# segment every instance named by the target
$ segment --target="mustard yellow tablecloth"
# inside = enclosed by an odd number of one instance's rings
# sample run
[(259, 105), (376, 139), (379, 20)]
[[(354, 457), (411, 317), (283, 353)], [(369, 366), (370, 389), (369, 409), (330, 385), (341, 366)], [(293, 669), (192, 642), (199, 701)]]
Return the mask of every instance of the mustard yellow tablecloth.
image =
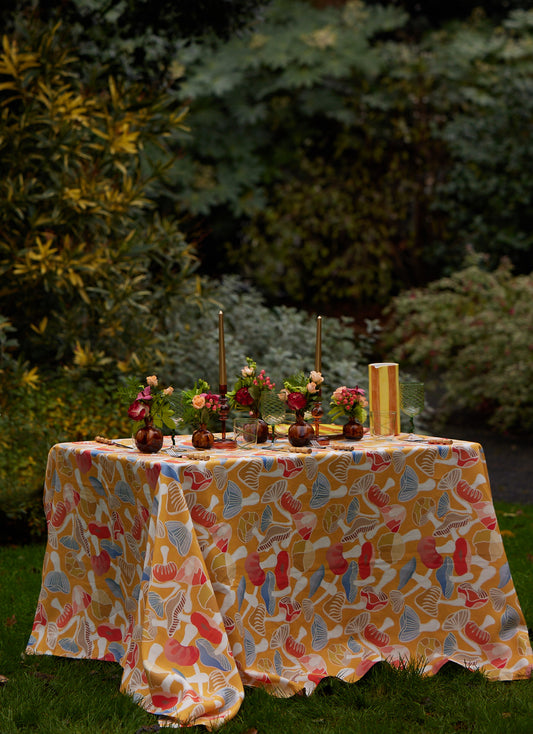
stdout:
[(484, 672), (492, 679), (509, 680), (529, 676), (533, 665), (533, 655), (494, 512), (483, 452), (478, 444), (456, 441), (451, 445), (408, 442), (400, 437), (387, 440), (366, 437), (350, 451), (316, 450), (309, 456), (265, 449), (212, 452), (208, 461), (194, 461), (164, 454), (148, 455), (89, 442), (60, 444), (50, 449), (44, 499), (49, 531), (42, 585), (28, 652), (118, 661), (123, 668), (122, 688), (164, 724), (203, 724), (214, 727), (237, 713), (243, 697), (243, 685), (264, 685), (277, 695), (290, 695), (304, 688), (310, 692), (325, 675), (356, 681), (381, 659), (399, 667), (416, 658), (426, 674), (435, 674), (447, 660)]

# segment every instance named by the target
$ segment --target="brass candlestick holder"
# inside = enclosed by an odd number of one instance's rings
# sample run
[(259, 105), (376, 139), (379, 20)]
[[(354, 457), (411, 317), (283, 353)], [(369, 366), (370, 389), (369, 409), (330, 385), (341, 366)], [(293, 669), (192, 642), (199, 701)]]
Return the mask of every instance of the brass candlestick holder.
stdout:
[(221, 434), (221, 438), (215, 440), (214, 447), (218, 449), (237, 449), (237, 442), (233, 439), (226, 438), (226, 424), (227, 418), (230, 412), (230, 405), (227, 396), (227, 385), (219, 385), (219, 418), (222, 425)]
[[(311, 410), (311, 415), (313, 416), (315, 435), (314, 440), (322, 445), (329, 445), (329, 438), (325, 437), (320, 437), (320, 425), (322, 417), (324, 412), (323, 410), (322, 403), (318, 401)], [(321, 399), (321, 388), (318, 389), (319, 396)]]

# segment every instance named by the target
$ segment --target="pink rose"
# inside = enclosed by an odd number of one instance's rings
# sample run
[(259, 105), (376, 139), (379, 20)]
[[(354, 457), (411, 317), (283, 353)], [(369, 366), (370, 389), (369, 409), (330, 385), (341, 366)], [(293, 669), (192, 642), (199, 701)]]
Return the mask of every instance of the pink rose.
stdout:
[(151, 390), (150, 386), (146, 386), (143, 391), (138, 393), (136, 400), (138, 401), (141, 400), (145, 401), (147, 400), (151, 400), (153, 396), (151, 394)]
[(138, 421), (142, 420), (149, 415), (150, 411), (149, 406), (143, 403), (136, 399), (129, 407), (128, 412), (128, 416), (132, 419)]
[(299, 392), (290, 392), (287, 398), (287, 403), (289, 407), (293, 410), (303, 410), (306, 406), (307, 401), (305, 395)]
[(247, 387), (241, 387), (235, 394), (235, 401), (239, 404), (244, 406), (248, 406), (253, 404), (254, 400)]

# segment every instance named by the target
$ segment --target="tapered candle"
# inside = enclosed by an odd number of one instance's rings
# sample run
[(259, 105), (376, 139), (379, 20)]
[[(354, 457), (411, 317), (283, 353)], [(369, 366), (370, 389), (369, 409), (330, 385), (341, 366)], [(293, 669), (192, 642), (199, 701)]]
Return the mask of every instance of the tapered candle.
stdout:
[(322, 317), (318, 315), (317, 319), (316, 336), (315, 361), (315, 369), (317, 372), (321, 372), (321, 325)]
[(226, 365), (225, 353), (224, 334), (224, 316), (222, 311), (219, 311), (219, 382), (220, 386), (227, 386)]

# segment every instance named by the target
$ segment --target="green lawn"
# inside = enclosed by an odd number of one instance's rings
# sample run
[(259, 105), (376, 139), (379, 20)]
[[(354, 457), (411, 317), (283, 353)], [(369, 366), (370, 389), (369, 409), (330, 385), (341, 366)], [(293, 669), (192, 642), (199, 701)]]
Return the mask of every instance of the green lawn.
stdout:
[[(436, 677), (422, 678), (415, 669), (398, 671), (385, 664), (376, 665), (359, 683), (348, 684), (332, 679), (324, 680), (311, 697), (297, 696), (291, 699), (275, 699), (259, 689), (247, 690), (244, 703), (237, 717), (218, 730), (224, 734), (278, 734), (355, 733), (374, 734), (424, 732), (528, 733), (533, 732), (533, 680), (507, 683), (487, 682), (480, 673), (472, 673), (454, 665), (445, 666)], [(157, 730), (156, 719), (118, 692), (122, 669), (116, 664), (23, 655), (30, 632), (39, 590), (43, 545), (29, 546), (0, 546), (0, 675), (4, 677), (0, 687), (0, 734), (27, 732), (42, 734), (103, 734), (147, 732)], [(516, 588), (529, 627), (533, 627), (533, 505), (519, 506), (499, 503), (496, 508)], [(203, 727), (193, 727), (192, 732), (205, 731)]]

